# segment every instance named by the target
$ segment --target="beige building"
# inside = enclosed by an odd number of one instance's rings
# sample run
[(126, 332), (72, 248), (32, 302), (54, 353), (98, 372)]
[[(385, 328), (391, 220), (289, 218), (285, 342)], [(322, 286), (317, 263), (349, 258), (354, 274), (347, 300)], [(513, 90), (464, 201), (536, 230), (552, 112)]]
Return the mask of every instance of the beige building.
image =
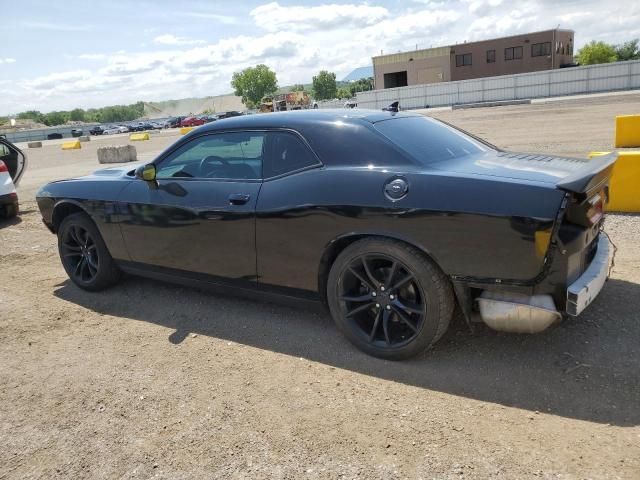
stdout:
[(528, 33), (488, 40), (373, 57), (375, 89), (380, 89), (504, 75), (560, 68), (573, 62), (574, 31), (570, 30), (555, 29), (546, 31)]

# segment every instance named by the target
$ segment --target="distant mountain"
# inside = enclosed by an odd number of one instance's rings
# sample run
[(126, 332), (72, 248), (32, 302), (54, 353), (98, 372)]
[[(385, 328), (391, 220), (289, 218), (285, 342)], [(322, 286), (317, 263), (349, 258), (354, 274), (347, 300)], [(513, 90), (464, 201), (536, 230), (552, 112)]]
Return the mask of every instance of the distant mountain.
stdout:
[(342, 81), (345, 82), (350, 82), (360, 80), (358, 79), (373, 77), (374, 73), (373, 70), (373, 66), (366, 66), (360, 67), (355, 69), (345, 77)]
[(242, 104), (241, 97), (230, 94), (198, 98), (188, 98), (176, 100), (170, 100), (155, 102), (144, 102), (144, 115), (150, 118), (157, 118), (181, 115), (198, 114), (206, 112), (221, 112), (233, 110), (243, 111), (247, 108)]

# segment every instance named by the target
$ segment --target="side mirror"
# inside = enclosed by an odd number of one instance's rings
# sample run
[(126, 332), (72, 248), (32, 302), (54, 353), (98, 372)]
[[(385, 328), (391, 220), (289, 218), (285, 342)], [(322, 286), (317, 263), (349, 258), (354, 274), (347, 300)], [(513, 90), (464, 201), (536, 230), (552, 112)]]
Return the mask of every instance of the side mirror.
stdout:
[(154, 182), (156, 179), (156, 168), (154, 164), (150, 163), (151, 164), (146, 164), (137, 168), (136, 171), (136, 177), (145, 181), (150, 182)]

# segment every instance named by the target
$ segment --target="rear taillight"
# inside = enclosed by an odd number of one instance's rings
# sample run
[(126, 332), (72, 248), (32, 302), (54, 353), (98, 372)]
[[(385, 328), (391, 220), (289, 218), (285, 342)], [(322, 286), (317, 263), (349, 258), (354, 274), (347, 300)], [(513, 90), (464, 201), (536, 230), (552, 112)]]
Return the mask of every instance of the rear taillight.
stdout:
[(606, 199), (604, 192), (600, 192), (589, 199), (588, 202), (587, 218), (591, 226), (598, 223), (602, 218), (604, 214), (604, 206)]
[(3, 161), (0, 160), (0, 173), (8, 172), (8, 169), (6, 165)]
[(606, 187), (586, 199), (584, 195), (573, 195), (567, 207), (566, 214), (566, 220), (571, 223), (587, 227), (591, 227), (599, 223), (602, 219), (604, 215), (604, 211), (608, 200), (608, 188)]

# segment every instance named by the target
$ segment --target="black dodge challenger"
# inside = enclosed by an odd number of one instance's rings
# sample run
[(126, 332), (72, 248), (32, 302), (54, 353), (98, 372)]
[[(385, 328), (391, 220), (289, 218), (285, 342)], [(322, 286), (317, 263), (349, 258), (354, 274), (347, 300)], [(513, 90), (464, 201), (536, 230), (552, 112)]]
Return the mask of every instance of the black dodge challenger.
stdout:
[(392, 359), (405, 358), (423, 351), (444, 335), (456, 306), (468, 321), (480, 318), (495, 330), (536, 333), (568, 315), (578, 315), (599, 293), (608, 275), (612, 252), (607, 236), (601, 233), (609, 181), (616, 155), (587, 160), (505, 152), (451, 126), (418, 114), (360, 110), (339, 111), (311, 110), (236, 117), (208, 124), (181, 138), (150, 163), (99, 170), (89, 176), (49, 183), (36, 195), (45, 225), (57, 235), (62, 264), (72, 281), (85, 290), (100, 290), (115, 284), (123, 272), (192, 284), (215, 286), (227, 291), (318, 300), (326, 304), (339, 329), (358, 347), (372, 355)]

